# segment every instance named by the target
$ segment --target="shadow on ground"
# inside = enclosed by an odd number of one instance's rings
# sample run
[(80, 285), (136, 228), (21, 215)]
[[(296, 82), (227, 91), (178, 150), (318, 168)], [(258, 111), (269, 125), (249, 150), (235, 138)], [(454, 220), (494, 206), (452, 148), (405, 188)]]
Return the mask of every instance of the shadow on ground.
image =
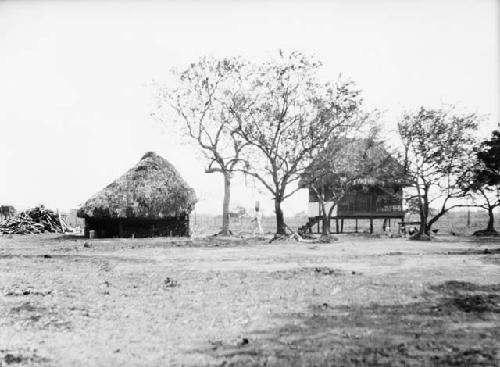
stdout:
[(424, 301), (401, 305), (331, 306), (326, 303), (311, 306), (307, 313), (275, 316), (283, 319), (284, 326), (277, 329), (255, 331), (232, 345), (216, 343), (202, 352), (214, 356), (220, 366), (424, 366), (499, 366), (500, 360), (500, 284), (480, 285), (464, 282), (451, 281), (429, 287), (422, 295)]

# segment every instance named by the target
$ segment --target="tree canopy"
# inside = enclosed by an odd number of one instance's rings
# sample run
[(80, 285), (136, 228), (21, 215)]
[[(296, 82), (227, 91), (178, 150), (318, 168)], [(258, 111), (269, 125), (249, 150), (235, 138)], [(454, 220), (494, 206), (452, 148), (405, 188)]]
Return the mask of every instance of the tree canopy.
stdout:
[(342, 134), (354, 125), (362, 115), (361, 107), (362, 103), (361, 91), (350, 81), (339, 80), (335, 82), (321, 81), (318, 75), (321, 63), (298, 52), (287, 54), (280, 53), (279, 59), (251, 65), (240, 81), (241, 87), (234, 97), (231, 112), (238, 124), (236, 132), (246, 144), (244, 152), (245, 165), (241, 171), (254, 177), (273, 195), (277, 220), (277, 235), (285, 234), (285, 225), (280, 203), (295, 192), (295, 189), (289, 190), (290, 184), (299, 180), (300, 176), (310, 163), (315, 153), (323, 149), (333, 137)]
[(488, 211), (489, 218), (487, 228), (476, 232), (475, 234), (482, 235), (495, 235), (497, 233), (494, 227), (494, 215), (493, 210), (500, 205), (500, 131), (497, 130), (492, 132), (492, 137), (481, 142), (475, 150), (475, 155), (471, 169), (464, 177), (462, 186), (464, 191), (472, 193), (476, 205)]
[(172, 87), (159, 88), (157, 101), (159, 105), (159, 110), (155, 116), (165, 125), (171, 124), (168, 113), (164, 114), (164, 107), (168, 107), (174, 110), (177, 121), (187, 136), (198, 145), (207, 162), (206, 173), (221, 173), (224, 179), (223, 222), (221, 233), (225, 235), (230, 233), (229, 209), (230, 205), (230, 185), (231, 175), (240, 160), (240, 154), (245, 144), (234, 131), (236, 125), (229, 110), (233, 96), (237, 91), (239, 79), (245, 64), (240, 58), (227, 58), (219, 59), (204, 57), (193, 63), (181, 72), (174, 73), (175, 83)]
[[(398, 125), (399, 134), (402, 140), (405, 160), (405, 169), (415, 193), (413, 197), (417, 199), (418, 203), (421, 223), (419, 237), (429, 236), (432, 225), (443, 215), (451, 209), (450, 200), (466, 196), (461, 186), (462, 177), (470, 170), (471, 157), (475, 142), (474, 133), (477, 128), (480, 117), (473, 113), (460, 113), (454, 107), (432, 108), (426, 108), (422, 107), (413, 112), (405, 113)], [(430, 218), (430, 206), (433, 202), (439, 206), (438, 212)]]

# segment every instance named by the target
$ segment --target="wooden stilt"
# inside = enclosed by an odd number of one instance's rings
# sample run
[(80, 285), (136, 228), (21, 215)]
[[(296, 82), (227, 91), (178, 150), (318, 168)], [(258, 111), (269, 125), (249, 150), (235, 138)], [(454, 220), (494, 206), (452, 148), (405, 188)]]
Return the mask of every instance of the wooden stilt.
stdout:
[(358, 233), (358, 220), (356, 217), (355, 222), (355, 233)]
[(339, 225), (338, 218), (336, 218), (336, 232), (338, 235), (339, 231)]
[(344, 225), (344, 218), (342, 218), (341, 221), (341, 233), (343, 233)]
[(370, 218), (370, 234), (374, 233), (373, 232), (373, 218)]

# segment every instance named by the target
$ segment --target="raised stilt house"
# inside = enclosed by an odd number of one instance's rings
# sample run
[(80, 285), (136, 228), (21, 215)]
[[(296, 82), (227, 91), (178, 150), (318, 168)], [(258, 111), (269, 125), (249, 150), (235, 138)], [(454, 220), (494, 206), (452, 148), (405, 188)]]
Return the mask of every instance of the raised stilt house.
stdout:
[[(391, 220), (395, 220), (403, 223), (405, 214), (403, 207), (403, 186), (395, 184), (390, 186), (388, 182), (382, 189), (379, 184), (360, 183), (360, 184), (345, 196), (339, 200), (338, 204), (333, 210), (331, 215), (332, 223), (332, 231), (339, 233), (344, 233), (344, 222), (348, 220), (354, 222), (354, 231), (358, 232), (360, 220), (369, 221), (370, 234), (374, 232), (374, 220), (383, 220), (382, 227), (391, 226)], [(309, 189), (309, 194), (308, 217), (309, 217), (308, 228), (311, 231), (316, 229), (319, 234), (322, 217), (320, 204), (316, 195)], [(333, 203), (328, 195), (326, 195), (326, 207), (328, 211)]]
[[(394, 172), (401, 172), (398, 179), (398, 174), (386, 175), (386, 179), (381, 179), (384, 175), (368, 177), (361, 177), (356, 179), (348, 191), (338, 201), (331, 212), (330, 219), (331, 232), (344, 233), (344, 223), (349, 220), (354, 228), (354, 232), (358, 232), (360, 224), (366, 224), (368, 220), (370, 233), (374, 233), (374, 221), (378, 221), (381, 225), (381, 229), (395, 225), (394, 221), (404, 224), (405, 211), (403, 205), (403, 191), (407, 185), (402, 177), (403, 167), (394, 159), (390, 157), (388, 152), (379, 144), (369, 145), (367, 154), (383, 154), (388, 159), (389, 169)], [(304, 183), (308, 181), (304, 178), (299, 184), (309, 189), (308, 222), (299, 230), (311, 232), (315, 231), (320, 232), (323, 218), (320, 200), (313, 190)], [(326, 176), (322, 190), (326, 212), (328, 213), (334, 204), (333, 199), (332, 187), (339, 175)], [(346, 139), (344, 151), (363, 149), (362, 140)], [(353, 154), (356, 160), (364, 154)], [(345, 169), (350, 169), (349, 163)]]
[(85, 219), (85, 236), (92, 234), (96, 237), (146, 237), (169, 236), (190, 236), (189, 215), (194, 208), (196, 197), (193, 189), (189, 187), (172, 164), (152, 151), (144, 155), (137, 165), (88, 200), (78, 211), (78, 216)]

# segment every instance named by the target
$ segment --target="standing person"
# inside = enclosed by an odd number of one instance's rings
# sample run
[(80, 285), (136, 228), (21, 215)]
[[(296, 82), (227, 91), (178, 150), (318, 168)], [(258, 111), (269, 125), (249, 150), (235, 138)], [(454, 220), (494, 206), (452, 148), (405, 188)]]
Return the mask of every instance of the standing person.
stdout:
[(259, 236), (263, 236), (262, 221), (262, 215), (259, 209), (259, 204), (258, 200), (255, 204), (255, 212), (254, 217), (252, 221), (254, 223), (253, 228), (253, 236), (255, 239), (256, 235), (256, 232), (258, 232)]

